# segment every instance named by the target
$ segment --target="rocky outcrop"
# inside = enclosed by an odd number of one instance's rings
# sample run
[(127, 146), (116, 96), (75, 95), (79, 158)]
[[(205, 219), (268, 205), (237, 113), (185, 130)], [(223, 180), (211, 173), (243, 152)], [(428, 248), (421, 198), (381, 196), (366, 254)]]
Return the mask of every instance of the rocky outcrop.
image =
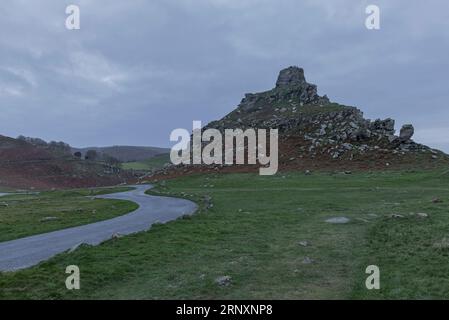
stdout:
[[(372, 120), (365, 118), (362, 111), (355, 107), (343, 105), (330, 101), (326, 95), (320, 96), (316, 85), (307, 82), (302, 68), (290, 67), (281, 71), (273, 89), (263, 92), (246, 94), (237, 108), (221, 119), (208, 124), (203, 130), (211, 128), (217, 129), (223, 133), (225, 129), (244, 129), (279, 129), (279, 169), (284, 170), (302, 170), (309, 176), (315, 170), (341, 170), (346, 173), (356, 170), (395, 168), (405, 169), (430, 168), (449, 165), (449, 157), (442, 152), (414, 142), (411, 138), (414, 130), (412, 125), (403, 126), (398, 136), (395, 131), (395, 122), (392, 118)], [(258, 166), (200, 165), (194, 166), (181, 165), (169, 167), (144, 177), (168, 178), (186, 174), (205, 172), (241, 172), (258, 170)]]
[(293, 106), (302, 106), (306, 104), (323, 105), (330, 102), (327, 96), (320, 97), (317, 92), (317, 86), (307, 82), (304, 76), (304, 72), (302, 68), (294, 67), (290, 67), (281, 71), (276, 83), (276, 87), (268, 91), (260, 93), (247, 93), (239, 105), (239, 109), (244, 112), (249, 112), (263, 110), (274, 104), (280, 104), (282, 103)]
[(409, 124), (405, 124), (407, 125), (403, 125), (400, 131), (400, 133), (399, 138), (401, 142), (406, 142), (410, 140), (414, 134), (414, 129), (413, 125)]
[(293, 66), (287, 68), (280, 71), (278, 78), (276, 82), (276, 88), (280, 88), (298, 85), (301, 85), (306, 84), (306, 80), (304, 74), (304, 70), (301, 68)]
[(373, 120), (365, 119), (362, 112), (356, 107), (346, 106), (331, 102), (326, 95), (322, 96), (318, 95), (317, 86), (307, 82), (302, 68), (296, 67), (289, 67), (280, 71), (275, 88), (265, 92), (247, 94), (236, 109), (220, 120), (212, 122), (204, 128), (214, 128), (223, 131), (228, 128), (277, 128), (283, 137), (297, 136), (304, 140), (305, 144), (299, 151), (305, 156), (315, 156), (320, 153), (327, 154), (333, 159), (338, 159), (344, 154), (365, 153), (370, 151), (387, 150), (398, 153), (413, 151), (429, 151), (430, 148), (416, 143), (411, 140), (414, 130), (412, 125), (404, 125), (401, 130), (399, 136), (395, 135), (395, 121), (391, 118)]

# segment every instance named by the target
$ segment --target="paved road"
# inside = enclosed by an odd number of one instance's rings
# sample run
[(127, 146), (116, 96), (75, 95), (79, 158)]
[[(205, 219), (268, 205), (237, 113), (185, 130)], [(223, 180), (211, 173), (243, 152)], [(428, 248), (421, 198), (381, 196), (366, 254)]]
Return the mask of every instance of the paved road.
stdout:
[(96, 245), (111, 238), (114, 233), (125, 235), (147, 230), (156, 222), (164, 223), (178, 218), (187, 214), (193, 214), (197, 208), (196, 204), (188, 200), (166, 197), (145, 195), (144, 191), (152, 187), (148, 185), (138, 185), (131, 191), (100, 196), (96, 198), (129, 200), (138, 204), (139, 208), (131, 213), (111, 219), (81, 226), (0, 243), (0, 271), (12, 271), (29, 267), (37, 264), (82, 243)]

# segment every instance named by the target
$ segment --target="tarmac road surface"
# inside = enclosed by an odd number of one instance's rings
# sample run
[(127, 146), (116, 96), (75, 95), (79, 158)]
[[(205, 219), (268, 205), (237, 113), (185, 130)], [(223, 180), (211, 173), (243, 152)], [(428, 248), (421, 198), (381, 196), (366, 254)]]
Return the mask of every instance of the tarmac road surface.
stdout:
[(147, 230), (156, 222), (165, 223), (186, 215), (191, 215), (196, 211), (197, 205), (189, 200), (167, 197), (146, 195), (144, 192), (152, 187), (151, 185), (136, 185), (134, 190), (99, 196), (95, 198), (129, 200), (138, 204), (139, 208), (133, 212), (107, 220), (85, 225), (42, 234), (0, 243), (0, 271), (13, 271), (33, 266), (58, 254), (82, 244), (97, 245), (109, 239), (115, 234), (126, 235)]

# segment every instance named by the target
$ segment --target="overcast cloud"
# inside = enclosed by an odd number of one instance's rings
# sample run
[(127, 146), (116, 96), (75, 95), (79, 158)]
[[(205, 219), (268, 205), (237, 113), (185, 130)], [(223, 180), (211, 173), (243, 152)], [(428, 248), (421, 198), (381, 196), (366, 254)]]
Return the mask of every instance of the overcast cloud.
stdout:
[[(169, 135), (174, 128), (191, 128), (192, 120), (210, 121), (224, 116), (239, 103), (244, 93), (262, 91), (273, 88), (279, 69), (292, 65), (304, 66), (308, 81), (317, 84), (320, 94), (327, 94), (331, 100), (361, 108), (369, 118), (395, 118), (398, 128), (405, 123), (413, 123), (416, 130), (415, 140), (449, 152), (449, 2), (445, 0), (412, 1), (296, 0), (74, 0), (70, 1), (54, 0), (2, 0), (0, 4), (0, 134), (11, 136), (22, 134), (52, 140), (63, 140), (75, 146), (110, 145), (114, 144), (170, 146)], [(373, 2), (381, 7), (381, 31), (370, 31), (365, 28), (365, 7)], [(65, 7), (70, 4), (79, 5), (81, 10), (81, 30), (70, 31), (65, 28)]]

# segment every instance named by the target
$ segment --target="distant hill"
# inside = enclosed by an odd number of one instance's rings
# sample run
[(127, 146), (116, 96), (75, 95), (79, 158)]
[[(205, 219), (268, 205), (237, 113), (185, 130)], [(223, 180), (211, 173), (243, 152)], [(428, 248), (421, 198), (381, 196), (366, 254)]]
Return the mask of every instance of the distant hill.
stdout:
[(107, 147), (99, 147), (77, 148), (72, 148), (72, 154), (76, 152), (81, 152), (83, 158), (88, 150), (94, 150), (101, 155), (102, 154), (106, 154), (115, 158), (123, 162), (133, 162), (146, 160), (155, 156), (169, 153), (170, 149), (166, 148), (152, 147), (130, 146), (111, 146)]
[(79, 160), (69, 154), (54, 153), (51, 149), (34, 145), (29, 142), (0, 135), (0, 186), (5, 187), (27, 189), (37, 188), (41, 189), (56, 188), (91, 187), (98, 186), (115, 185), (134, 179), (128, 172), (116, 170), (107, 165), (97, 162)]

